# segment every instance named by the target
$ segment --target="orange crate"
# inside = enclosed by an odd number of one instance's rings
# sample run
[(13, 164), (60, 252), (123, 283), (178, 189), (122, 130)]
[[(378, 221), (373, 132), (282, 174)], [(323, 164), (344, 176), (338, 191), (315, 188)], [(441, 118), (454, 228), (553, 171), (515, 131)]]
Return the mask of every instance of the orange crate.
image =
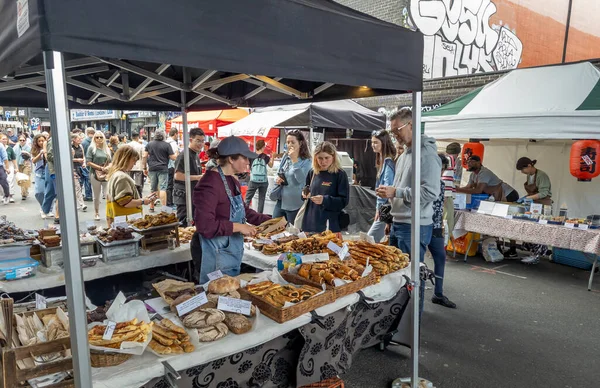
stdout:
[(301, 388), (344, 388), (344, 384), (342, 379), (335, 377), (337, 378), (332, 378), (324, 380), (314, 383), (300, 387)]

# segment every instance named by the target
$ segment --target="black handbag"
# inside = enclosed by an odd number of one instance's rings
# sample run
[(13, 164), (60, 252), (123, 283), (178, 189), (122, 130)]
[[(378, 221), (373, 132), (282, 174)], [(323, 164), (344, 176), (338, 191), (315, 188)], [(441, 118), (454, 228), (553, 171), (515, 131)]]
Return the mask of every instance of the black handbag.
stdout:
[(389, 203), (384, 203), (386, 204), (381, 205), (379, 209), (379, 220), (383, 222), (388, 224), (392, 224), (393, 222), (393, 217), (391, 213), (392, 207), (393, 206)]
[(342, 210), (339, 215), (338, 221), (339, 223), (340, 229), (343, 230), (347, 229), (350, 224), (350, 215), (346, 212), (343, 210)]

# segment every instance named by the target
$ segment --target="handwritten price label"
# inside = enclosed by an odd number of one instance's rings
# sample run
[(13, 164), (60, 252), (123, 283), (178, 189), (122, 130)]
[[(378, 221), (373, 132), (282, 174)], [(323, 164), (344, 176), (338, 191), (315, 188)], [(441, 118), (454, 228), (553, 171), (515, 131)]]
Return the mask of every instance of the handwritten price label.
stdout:
[(222, 296), (219, 296), (217, 309), (230, 312), (237, 313), (245, 315), (251, 315), (251, 308), (252, 302), (244, 300), (235, 298), (231, 298)]
[(46, 298), (41, 295), (36, 293), (35, 296), (36, 309), (40, 310), (41, 309), (46, 309), (47, 307), (47, 302)]
[(180, 317), (205, 304), (208, 303), (207, 297), (205, 292), (204, 292), (191, 298), (177, 305), (176, 307), (178, 314)]
[(102, 338), (104, 339), (102, 340), (111, 340), (113, 335), (113, 333), (116, 327), (116, 322), (110, 321), (109, 321), (106, 326), (106, 328)]
[(210, 281), (216, 280), (223, 277), (222, 271), (218, 270), (207, 274), (208, 277)]

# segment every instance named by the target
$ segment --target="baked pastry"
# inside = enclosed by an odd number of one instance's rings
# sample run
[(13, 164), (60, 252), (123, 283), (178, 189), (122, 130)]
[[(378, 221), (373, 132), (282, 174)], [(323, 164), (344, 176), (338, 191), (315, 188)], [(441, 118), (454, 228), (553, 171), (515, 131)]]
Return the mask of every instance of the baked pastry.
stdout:
[(177, 309), (176, 306), (192, 298), (192, 295), (188, 294), (183, 294), (178, 297), (170, 304), (170, 308), (172, 312), (177, 313)]
[(229, 330), (235, 334), (243, 334), (251, 330), (252, 326), (251, 321), (242, 314), (232, 313), (226, 313), (225, 315), (226, 317), (224, 322), (227, 326)]
[(216, 325), (200, 328), (198, 328), (199, 341), (204, 342), (209, 342), (217, 340), (222, 338), (228, 334), (228, 329), (227, 325), (222, 322), (215, 324)]
[(211, 281), (208, 286), (208, 292), (215, 294), (225, 294), (230, 292), (235, 291), (240, 287), (240, 283), (239, 279), (235, 278), (226, 275), (218, 279)]
[(183, 323), (185, 327), (192, 328), (203, 328), (209, 326), (211, 326), (223, 321), (225, 318), (225, 314), (221, 311), (216, 309), (208, 308), (193, 312), (189, 314), (183, 319)]

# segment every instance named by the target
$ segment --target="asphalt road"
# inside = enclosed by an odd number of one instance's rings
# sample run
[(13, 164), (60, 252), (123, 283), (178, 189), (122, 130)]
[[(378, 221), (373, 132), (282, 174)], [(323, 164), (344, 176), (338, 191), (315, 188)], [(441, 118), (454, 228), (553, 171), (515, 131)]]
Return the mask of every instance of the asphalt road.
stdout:
[[(430, 303), (432, 290), (427, 290), (423, 317), (420, 365), (420, 375), (433, 382), (436, 388), (485, 388), (489, 387), (540, 388), (596, 388), (600, 386), (600, 274), (596, 275), (593, 292), (586, 291), (589, 272), (545, 261), (536, 266), (525, 266), (518, 261), (508, 260), (490, 265), (478, 256), (467, 263), (449, 260), (446, 267), (445, 294), (459, 306), (455, 311)], [(356, 388), (388, 387), (395, 378), (408, 376), (410, 372), (410, 350), (403, 347), (391, 347), (382, 352), (376, 348), (364, 349), (356, 358), (349, 372), (342, 376), (347, 387)], [(430, 260), (427, 264), (432, 268), (433, 264)]]

